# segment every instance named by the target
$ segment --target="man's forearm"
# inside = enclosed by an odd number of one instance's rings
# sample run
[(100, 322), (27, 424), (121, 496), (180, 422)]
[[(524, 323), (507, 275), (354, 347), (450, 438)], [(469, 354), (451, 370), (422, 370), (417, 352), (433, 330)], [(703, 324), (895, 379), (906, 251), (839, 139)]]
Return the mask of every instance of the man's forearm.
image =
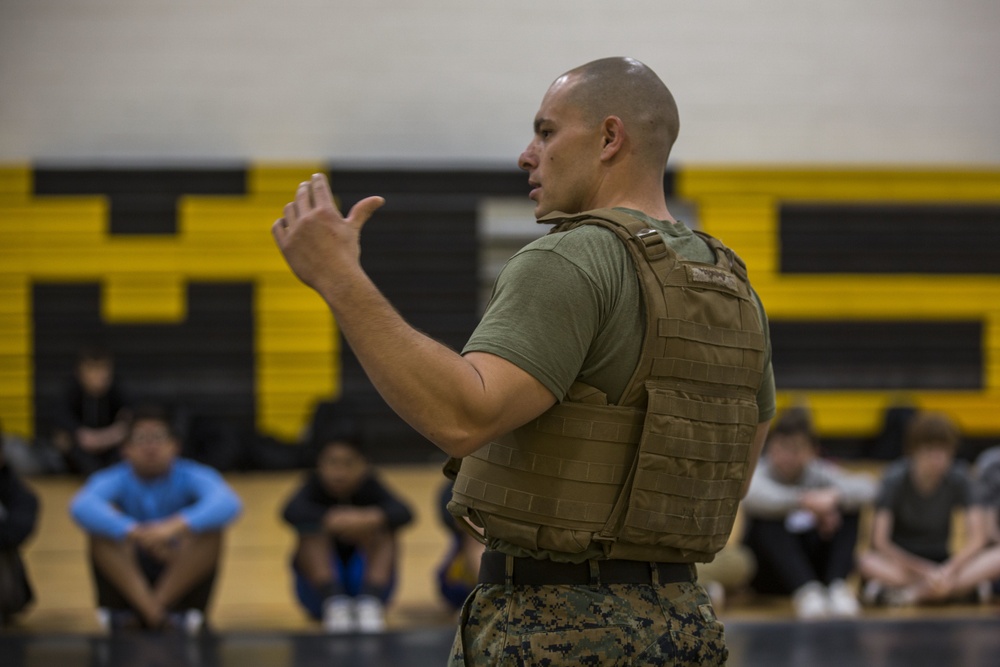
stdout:
[(335, 316), (338, 326), (373, 384), (390, 407), (415, 429), (449, 454), (461, 456), (473, 450), (489, 437), (487, 433), (492, 416), (489, 409), (484, 410), (485, 391), (484, 380), (475, 367), (459, 354), (410, 326), (379, 291), (366, 274), (360, 272), (346, 284), (323, 286), (321, 294)]
[(517, 426), (542, 413), (556, 398), (533, 377), (506, 361), (486, 354), (467, 359), (409, 326), (373, 284), (360, 265), (360, 231), (373, 212), (385, 202), (379, 197), (367, 197), (353, 206), (345, 218), (336, 207), (325, 176), (316, 173), (310, 181), (300, 184), (293, 201), (284, 208), (284, 217), (275, 222), (271, 232), (294, 273), (323, 297), (371, 381), (389, 405), (409, 424), (452, 456), (465, 456), (493, 436)]

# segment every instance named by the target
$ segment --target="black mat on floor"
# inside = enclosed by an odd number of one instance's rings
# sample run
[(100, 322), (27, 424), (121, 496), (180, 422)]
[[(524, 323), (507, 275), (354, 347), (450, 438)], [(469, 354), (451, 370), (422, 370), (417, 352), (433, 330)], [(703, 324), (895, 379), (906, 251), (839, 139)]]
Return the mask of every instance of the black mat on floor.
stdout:
[[(390, 632), (383, 635), (329, 637), (315, 634), (233, 633), (190, 639), (179, 636), (125, 634), (114, 638), (61, 635), (57, 636), (8, 632), (0, 635), (0, 666), (7, 667), (313, 667), (336, 665), (359, 667), (438, 667), (446, 664), (454, 633), (450, 628)], [(995, 667), (1000, 664), (1000, 619), (978, 617), (925, 620), (871, 620), (804, 623), (763, 621), (727, 623), (731, 667), (841, 667), (848, 664), (876, 667)]]

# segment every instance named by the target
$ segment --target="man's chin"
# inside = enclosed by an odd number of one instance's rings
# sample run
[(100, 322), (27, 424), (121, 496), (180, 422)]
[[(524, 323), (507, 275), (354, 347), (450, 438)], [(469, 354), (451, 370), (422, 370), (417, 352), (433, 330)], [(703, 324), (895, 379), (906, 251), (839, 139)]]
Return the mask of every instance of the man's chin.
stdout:
[(534, 216), (537, 220), (553, 212), (556, 209), (546, 206), (541, 203), (537, 203), (534, 209)]

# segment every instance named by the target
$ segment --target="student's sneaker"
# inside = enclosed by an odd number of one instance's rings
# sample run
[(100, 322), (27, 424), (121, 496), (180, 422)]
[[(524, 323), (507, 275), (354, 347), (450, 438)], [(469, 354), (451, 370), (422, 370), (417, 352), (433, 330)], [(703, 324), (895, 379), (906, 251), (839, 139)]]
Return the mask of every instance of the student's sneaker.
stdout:
[(326, 600), (324, 604), (322, 621), (325, 632), (333, 634), (341, 634), (353, 632), (357, 629), (355, 624), (354, 607), (351, 598), (345, 595), (335, 595)]
[(829, 614), (834, 617), (847, 618), (851, 618), (859, 616), (860, 612), (860, 605), (857, 598), (849, 585), (843, 580), (836, 580), (829, 585), (827, 592), (827, 606)]
[(383, 603), (377, 598), (369, 595), (361, 595), (356, 598), (355, 603), (355, 612), (356, 616), (357, 630), (362, 633), (380, 633), (384, 631), (386, 626)]
[(792, 602), (797, 618), (801, 620), (813, 620), (826, 617), (828, 613), (828, 602), (825, 587), (817, 581), (813, 581), (802, 586), (793, 593)]
[(181, 626), (184, 632), (189, 636), (196, 636), (201, 633), (205, 626), (205, 618), (203, 612), (197, 609), (188, 609), (183, 613)]
[(901, 588), (891, 588), (886, 590), (884, 596), (886, 604), (892, 607), (907, 607), (915, 605), (919, 599), (916, 590), (911, 587), (903, 587)]
[(978, 584), (976, 590), (976, 598), (979, 604), (990, 604), (993, 600), (994, 589), (993, 588), (993, 581), (983, 581)]
[(96, 620), (101, 631), (105, 633), (109, 633), (111, 629), (111, 610), (105, 607), (99, 607), (95, 610)]
[(717, 614), (724, 611), (726, 600), (726, 595), (724, 587), (719, 581), (708, 581), (703, 585), (708, 595)]
[(109, 634), (126, 630), (136, 630), (141, 628), (141, 624), (137, 616), (129, 610), (123, 609), (113, 609), (105, 607), (97, 607), (96, 612), (97, 622), (102, 632)]
[(879, 581), (872, 579), (866, 582), (862, 588), (861, 601), (865, 606), (872, 607), (880, 606), (885, 604), (885, 588)]
[(180, 632), (188, 636), (197, 636), (203, 630), (205, 623), (205, 618), (203, 612), (197, 609), (192, 608), (182, 611), (172, 612), (168, 614), (163, 626), (163, 630), (171, 632)]

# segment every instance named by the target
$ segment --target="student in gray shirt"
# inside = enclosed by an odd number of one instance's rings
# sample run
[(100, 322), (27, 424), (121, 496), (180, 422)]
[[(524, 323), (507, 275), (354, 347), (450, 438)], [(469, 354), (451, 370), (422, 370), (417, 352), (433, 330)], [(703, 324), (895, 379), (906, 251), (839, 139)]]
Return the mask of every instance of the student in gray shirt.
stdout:
[[(985, 542), (983, 511), (972, 502), (971, 482), (965, 464), (954, 461), (960, 438), (958, 430), (946, 415), (935, 413), (918, 413), (909, 426), (905, 442), (905, 457), (886, 469), (877, 499), (872, 528), (871, 549), (860, 558), (859, 568), (866, 581), (864, 597), (866, 602), (904, 605), (929, 600), (941, 600), (952, 596), (963, 571), (981, 550)], [(949, 546), (954, 528), (952, 518), (957, 509), (964, 510), (964, 544), (958, 552), (950, 554)]]
[(834, 616), (845, 617), (856, 616), (860, 611), (857, 596), (846, 581), (854, 566), (854, 552), (857, 540), (859, 510), (875, 497), (875, 481), (866, 475), (851, 474), (835, 464), (819, 457), (817, 440), (813, 432), (809, 413), (800, 407), (785, 411), (775, 422), (768, 436), (763, 457), (755, 472), (747, 495), (742, 504), (747, 523), (744, 542), (753, 551), (758, 563), (758, 571), (751, 585), (758, 593), (791, 595), (797, 617), (807, 619)]

